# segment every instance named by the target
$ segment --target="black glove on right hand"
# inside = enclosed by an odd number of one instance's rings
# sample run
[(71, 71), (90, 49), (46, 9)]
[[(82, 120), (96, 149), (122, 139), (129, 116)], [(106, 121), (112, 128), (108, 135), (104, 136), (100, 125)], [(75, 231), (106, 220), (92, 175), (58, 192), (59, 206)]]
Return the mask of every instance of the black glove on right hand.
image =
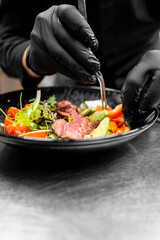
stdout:
[(126, 118), (126, 119), (130, 119), (132, 121), (136, 121), (149, 113), (155, 107), (160, 103), (160, 50), (152, 50), (147, 52), (146, 52), (137, 65), (131, 70), (127, 76), (123, 89), (122, 94), (123, 112)]
[(70, 5), (61, 5), (59, 6), (53, 6), (47, 10), (39, 14), (36, 18), (34, 27), (31, 33), (30, 46), (28, 50), (26, 59), (27, 65), (30, 69), (36, 73), (41, 76), (48, 75), (58, 72), (67, 76), (73, 79), (82, 83), (96, 83), (96, 78), (95, 73), (100, 70), (100, 64), (98, 60), (92, 52), (98, 48), (98, 42), (93, 32), (88, 24), (85, 19), (75, 7)]

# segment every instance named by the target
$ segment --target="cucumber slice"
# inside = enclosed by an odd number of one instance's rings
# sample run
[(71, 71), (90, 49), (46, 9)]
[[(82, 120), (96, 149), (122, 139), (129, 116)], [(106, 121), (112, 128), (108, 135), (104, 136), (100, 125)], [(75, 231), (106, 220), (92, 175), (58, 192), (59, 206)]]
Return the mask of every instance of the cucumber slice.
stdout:
[(84, 110), (81, 112), (82, 117), (83, 116), (88, 116), (92, 114), (97, 110), (93, 108), (88, 108)]
[(94, 121), (98, 120), (101, 121), (109, 114), (107, 110), (102, 110), (104, 111), (97, 111), (91, 115), (89, 117), (90, 121)]
[(107, 135), (109, 129), (110, 123), (110, 118), (106, 117), (100, 122), (100, 123), (96, 129), (94, 129), (88, 134), (84, 136), (84, 139), (92, 138), (103, 137)]
[(80, 110), (82, 110), (82, 111), (88, 108), (87, 104), (84, 102), (80, 104)]

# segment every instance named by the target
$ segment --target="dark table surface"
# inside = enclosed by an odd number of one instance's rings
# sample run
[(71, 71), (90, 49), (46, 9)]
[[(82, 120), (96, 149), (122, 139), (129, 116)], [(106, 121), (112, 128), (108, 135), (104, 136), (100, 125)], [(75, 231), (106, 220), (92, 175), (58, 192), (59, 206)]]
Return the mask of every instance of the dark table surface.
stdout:
[(35, 153), (27, 150), (19, 150), (0, 143), (0, 240), (7, 240), (84, 240), (115, 240), (119, 239), (126, 240), (143, 239), (160, 240), (160, 123), (156, 122), (151, 128), (133, 140), (112, 150), (94, 153), (82, 154), (62, 154), (56, 155), (52, 152), (40, 152)]

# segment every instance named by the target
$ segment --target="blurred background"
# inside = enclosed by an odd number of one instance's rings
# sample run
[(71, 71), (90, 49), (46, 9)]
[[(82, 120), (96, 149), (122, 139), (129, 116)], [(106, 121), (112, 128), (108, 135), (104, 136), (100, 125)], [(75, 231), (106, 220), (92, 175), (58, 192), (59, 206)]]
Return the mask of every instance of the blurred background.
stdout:
[[(14, 78), (12, 78), (6, 75), (4, 71), (0, 68), (0, 94), (12, 91), (14, 91), (23, 89), (19, 80), (20, 79)], [(56, 85), (56, 75), (51, 75), (53, 76), (47, 76), (43, 79), (39, 85), (39, 87), (51, 86)]]
[(19, 80), (15, 78), (11, 78), (6, 75), (2, 70), (0, 67), (0, 93), (4, 93), (6, 92), (18, 90), (22, 89), (22, 87)]
[[(53, 75), (44, 77), (44, 78), (40, 83), (38, 86), (38, 87), (42, 87), (59, 86), (74, 86), (78, 84), (74, 81), (65, 76), (58, 73)], [(0, 94), (12, 91), (20, 90), (23, 89), (21, 85), (20, 80), (16, 78), (12, 78), (6, 75), (4, 71), (0, 68)]]

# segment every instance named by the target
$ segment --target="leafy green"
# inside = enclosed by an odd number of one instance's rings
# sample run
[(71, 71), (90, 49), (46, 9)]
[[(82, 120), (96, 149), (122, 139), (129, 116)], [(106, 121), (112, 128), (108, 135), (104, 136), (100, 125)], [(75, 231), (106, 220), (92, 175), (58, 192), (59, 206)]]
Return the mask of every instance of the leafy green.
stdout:
[(48, 129), (48, 126), (45, 126), (39, 125), (39, 129), (44, 130)]
[(37, 109), (41, 99), (41, 90), (37, 90), (36, 98), (34, 102), (33, 111), (35, 111)]
[(54, 140), (59, 139), (59, 137), (54, 133), (52, 132), (48, 134), (47, 137), (48, 138), (50, 138)]
[(26, 115), (25, 114), (23, 111), (22, 109), (22, 111), (15, 114), (15, 121), (18, 123), (23, 124), (29, 127), (31, 129), (29, 130), (38, 129), (38, 124), (35, 123), (31, 120), (33, 119), (31, 119)]
[[(37, 120), (41, 117), (41, 113), (40, 109), (41, 105), (39, 105), (41, 96), (41, 91), (39, 90), (37, 90), (36, 97), (33, 103), (30, 104), (30, 107), (26, 108), (22, 108), (21, 106), (21, 111), (15, 114), (15, 121), (18, 123), (24, 124), (30, 128), (30, 130), (37, 129), (39, 128), (38, 123), (37, 125), (38, 121)], [(22, 96), (21, 94), (20, 98), (20, 102), (22, 102), (21, 98)], [(19, 104), (22, 105), (22, 104), (23, 103)]]
[[(48, 101), (41, 101), (41, 90), (37, 90), (36, 94), (36, 98), (31, 100), (30, 101), (29, 107), (25, 108), (22, 108), (22, 93), (20, 96), (20, 112), (16, 113), (15, 116), (15, 122), (22, 124), (23, 124), (29, 127), (31, 131), (35, 129), (51, 129), (51, 124), (55, 121), (57, 120), (57, 114), (55, 113), (55, 109), (54, 107), (57, 102), (56, 99), (55, 95), (53, 95), (46, 100)], [(9, 118), (4, 112), (4, 111), (0, 109), (4, 114), (5, 116)]]
[(28, 108), (27, 109), (26, 114), (27, 114), (30, 119), (31, 114), (33, 118), (34, 111), (35, 112), (39, 106), (41, 97), (41, 90), (37, 90), (36, 97), (34, 102), (29, 105), (32, 107)]
[(47, 100), (47, 104), (48, 103), (50, 107), (52, 107), (57, 103), (55, 95), (50, 96)]
[(51, 115), (53, 115), (49, 108), (45, 108), (41, 111), (43, 111), (43, 115), (44, 119), (48, 120), (52, 120), (53, 122), (53, 116)]

